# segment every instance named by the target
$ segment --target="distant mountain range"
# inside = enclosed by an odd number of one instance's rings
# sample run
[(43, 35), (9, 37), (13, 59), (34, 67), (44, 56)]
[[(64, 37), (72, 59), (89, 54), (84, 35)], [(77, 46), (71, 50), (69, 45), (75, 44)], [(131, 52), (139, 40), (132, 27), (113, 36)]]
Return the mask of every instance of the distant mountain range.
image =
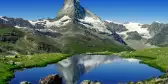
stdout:
[(123, 24), (110, 21), (105, 21), (108, 25), (112, 30), (114, 29), (117, 33), (118, 34), (120, 35), (129, 46), (135, 49), (141, 49), (155, 47), (160, 47), (164, 46), (164, 47), (168, 46), (168, 35), (167, 37), (168, 24), (161, 23), (156, 21), (151, 24), (143, 24), (131, 22), (128, 22)]
[[(9, 33), (16, 33), (16, 35), (17, 39), (11, 41), (11, 39), (7, 40), (2, 40), (1, 42), (0, 51), (6, 54), (6, 53), (11, 54), (21, 53), (28, 54), (37, 53), (52, 52), (73, 53), (93, 52), (104, 51), (111, 51), (116, 52), (128, 50), (133, 50), (133, 49), (129, 47), (116, 31), (104, 21), (94, 14), (81, 6), (79, 0), (64, 0), (64, 4), (62, 8), (58, 13), (56, 18), (50, 19), (42, 19), (35, 21), (25, 20), (21, 18), (11, 18), (3, 16), (0, 17), (0, 23), (2, 27), (0, 31), (2, 31), (1, 35), (1, 39), (7, 39), (12, 37), (14, 36)], [(19, 38), (19, 33), (13, 30), (16, 30), (23, 33)], [(11, 27), (6, 27), (6, 26), (10, 26)]]

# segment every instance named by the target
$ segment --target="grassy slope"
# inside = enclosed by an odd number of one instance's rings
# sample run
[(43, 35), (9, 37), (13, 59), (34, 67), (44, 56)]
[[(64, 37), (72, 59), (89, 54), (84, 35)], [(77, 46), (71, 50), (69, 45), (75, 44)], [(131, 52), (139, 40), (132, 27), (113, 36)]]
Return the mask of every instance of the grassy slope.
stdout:
[[(21, 54), (26, 54), (39, 53), (52, 52), (50, 53), (55, 52), (59, 52), (57, 53), (61, 52), (57, 47), (56, 43), (51, 39), (48, 37), (44, 35), (34, 34), (30, 33), (32, 32), (26, 31), (12, 27), (7, 26), (6, 28), (6, 26), (1, 28), (0, 29), (0, 35), (4, 35), (10, 33), (14, 33), (17, 35), (15, 36), (11, 36), (10, 34), (7, 36), (3, 36), (5, 37), (3, 38), (14, 39), (14, 42), (6, 41), (0, 41), (0, 52), (2, 56), (2, 54), (9, 55), (7, 54), (12, 54), (11, 51), (17, 52)], [(40, 46), (41, 48), (38, 47)]]
[(154, 67), (158, 68), (163, 71), (166, 71), (168, 68), (168, 48), (154, 48), (150, 49), (147, 49), (133, 52), (123, 53), (122, 52), (122, 56), (127, 57), (134, 57), (140, 59), (142, 59), (144, 63), (146, 63)]
[(0, 41), (0, 50), (4, 51), (2, 52), (0, 52), (2, 55), (2, 53), (7, 55), (10, 54), (14, 54), (10, 52), (12, 51), (17, 52), (21, 54), (27, 54), (42, 53), (46, 53), (44, 52), (51, 53), (55, 52), (60, 53), (72, 53), (76, 54), (77, 53), (94, 52), (104, 52), (102, 51), (118, 52), (127, 50), (131, 50), (129, 47), (118, 45), (117, 44), (107, 40), (108, 41), (105, 41), (101, 39), (95, 35), (91, 34), (87, 35), (80, 35), (80, 34), (72, 36), (72, 37), (70, 36), (66, 38), (63, 38), (64, 41), (55, 40), (55, 38), (49, 37), (38, 33), (34, 34), (30, 33), (33, 31), (26, 31), (12, 27), (6, 27), (4, 28), (0, 28), (0, 35), (2, 35), (5, 33), (15, 32), (15, 33), (19, 35), (19, 38), (15, 41), (17, 42), (12, 43), (8, 42), (4, 42)]
[[(33, 67), (44, 66), (51, 63), (55, 63), (59, 61), (68, 57), (68, 56), (72, 56), (68, 54), (52, 53), (54, 54), (37, 54), (30, 56), (23, 56), (25, 55), (20, 56), (17, 58), (6, 58), (6, 60), (2, 60), (1, 58), (0, 63), (0, 84), (4, 84), (6, 81), (12, 77), (13, 77), (13, 70), (16, 69), (26, 68)], [(15, 62), (19, 62), (23, 64), (21, 65), (11, 65), (6, 63), (12, 60), (13, 60)]]
[[(154, 48), (142, 50), (137, 51), (133, 52), (126, 52), (120, 53), (121, 56), (130, 58), (131, 57), (136, 58), (142, 60), (142, 63), (148, 64), (148, 65), (159, 69), (164, 72), (166, 72), (168, 69), (168, 46), (167, 48), (165, 47), (163, 48)], [(165, 81), (168, 80), (168, 78), (167, 80), (165, 76), (166, 76), (167, 73), (167, 76), (168, 74), (167, 72), (165, 75), (164, 75), (161, 77), (156, 79), (154, 78), (147, 80), (135, 83), (129, 83), (132, 84), (164, 84)]]
[(102, 52), (106, 51), (113, 52), (130, 51), (132, 51), (132, 49), (128, 47), (120, 45), (120, 46), (114, 43), (107, 41), (107, 42), (97, 39), (99, 40), (95, 39), (92, 39), (88, 41), (89, 40), (83, 40), (85, 39), (81, 38), (82, 36), (77, 35), (80, 37), (72, 37), (66, 38), (66, 42), (69, 42), (64, 47), (62, 51), (66, 53), (76, 53), (74, 54), (79, 53), (94, 52)]

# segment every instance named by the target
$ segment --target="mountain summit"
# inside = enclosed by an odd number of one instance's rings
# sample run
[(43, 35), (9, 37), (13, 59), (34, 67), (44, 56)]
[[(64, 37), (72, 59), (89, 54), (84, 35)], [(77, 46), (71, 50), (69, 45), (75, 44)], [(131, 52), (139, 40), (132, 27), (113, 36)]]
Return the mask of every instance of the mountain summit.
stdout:
[(85, 16), (85, 10), (80, 4), (79, 0), (64, 0), (64, 4), (62, 8), (57, 15), (57, 18), (61, 18), (66, 15), (70, 17), (71, 18), (76, 18), (83, 19)]
[(73, 24), (74, 23), (78, 23), (83, 25), (91, 29), (94, 29), (98, 31), (107, 33), (111, 34), (111, 33), (107, 28), (107, 27), (104, 22), (103, 20), (102, 20), (97, 16), (91, 12), (80, 5), (80, 1), (78, 0), (64, 0), (64, 4), (62, 8), (58, 13), (56, 19), (57, 20), (58, 20), (65, 17), (66, 16), (67, 16), (72, 19)]

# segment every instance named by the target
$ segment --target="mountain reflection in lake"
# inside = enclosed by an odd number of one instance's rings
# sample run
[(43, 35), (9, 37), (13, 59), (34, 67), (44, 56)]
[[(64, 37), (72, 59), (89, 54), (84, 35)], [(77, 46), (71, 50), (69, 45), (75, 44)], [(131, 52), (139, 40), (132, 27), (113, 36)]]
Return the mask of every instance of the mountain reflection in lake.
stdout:
[(58, 71), (61, 72), (62, 72), (62, 74), (67, 84), (72, 84), (76, 82), (77, 82), (84, 73), (86, 73), (92, 69), (93, 69), (97, 67), (101, 64), (113, 63), (111, 62), (116, 61), (120, 59), (120, 58), (116, 56), (112, 56), (96, 55), (87, 55), (85, 56), (82, 55), (78, 56), (74, 56), (70, 58), (66, 59), (62, 61), (55, 65), (58, 65), (56, 66)]
[[(27, 69), (23, 71), (15, 73), (15, 78), (13, 78), (10, 82), (10, 84), (19, 84), (20, 81), (28, 81), (32, 83), (33, 84), (37, 84), (40, 78), (47, 76), (50, 74), (61, 74), (64, 79), (66, 84), (80, 84), (81, 81), (86, 80), (96, 80), (101, 82), (104, 84), (116, 84), (120, 82), (138, 81), (141, 80), (147, 79), (153, 77), (157, 77), (163, 74), (158, 70), (148, 66), (144, 64), (140, 64), (138, 59), (127, 59), (121, 58), (117, 56), (113, 56), (97, 55), (75, 55), (59, 62), (55, 65), (51, 65), (41, 68), (37, 68)], [(25, 77), (25, 75), (27, 76), (29, 77)]]

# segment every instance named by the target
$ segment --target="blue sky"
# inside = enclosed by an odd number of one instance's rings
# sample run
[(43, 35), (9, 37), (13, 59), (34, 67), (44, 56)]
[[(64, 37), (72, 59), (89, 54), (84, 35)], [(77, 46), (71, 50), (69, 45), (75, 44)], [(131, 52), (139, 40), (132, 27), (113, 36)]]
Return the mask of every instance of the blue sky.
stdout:
[[(110, 20), (118, 22), (124, 22), (128, 21), (131, 22), (150, 23), (154, 21), (158, 21), (166, 23), (168, 23), (168, 0), (80, 0), (82, 5), (83, 6), (93, 12), (100, 17), (105, 20)], [(0, 16), (19, 17), (30, 20), (34, 20), (42, 18), (46, 18), (48, 17), (52, 18), (56, 16), (56, 14), (62, 6), (63, 2), (63, 0), (1, 0), (0, 5)]]

